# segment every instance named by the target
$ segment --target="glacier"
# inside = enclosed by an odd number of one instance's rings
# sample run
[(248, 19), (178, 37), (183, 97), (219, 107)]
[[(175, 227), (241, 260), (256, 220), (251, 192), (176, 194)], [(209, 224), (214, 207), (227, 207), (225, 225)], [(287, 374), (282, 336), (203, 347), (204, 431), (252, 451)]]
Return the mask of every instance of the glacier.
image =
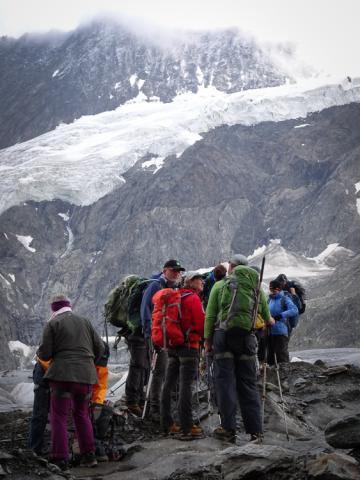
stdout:
[[(54, 130), (28, 141), (0, 150), (0, 213), (25, 201), (32, 200), (36, 201), (60, 199), (76, 205), (90, 205), (124, 183), (123, 174), (146, 155), (162, 159), (172, 155), (180, 156), (190, 146), (202, 138), (200, 134), (222, 125), (252, 125), (266, 121), (279, 121), (291, 119), (304, 119), (310, 113), (334, 106), (360, 101), (360, 78), (326, 81), (321, 78), (311, 78), (297, 83), (227, 94), (217, 90), (213, 87), (201, 88), (197, 94), (187, 93), (178, 95), (171, 103), (153, 102), (143, 94), (113, 111), (90, 116), (83, 116), (71, 124), (59, 126)], [(163, 163), (155, 165), (157, 172)]]

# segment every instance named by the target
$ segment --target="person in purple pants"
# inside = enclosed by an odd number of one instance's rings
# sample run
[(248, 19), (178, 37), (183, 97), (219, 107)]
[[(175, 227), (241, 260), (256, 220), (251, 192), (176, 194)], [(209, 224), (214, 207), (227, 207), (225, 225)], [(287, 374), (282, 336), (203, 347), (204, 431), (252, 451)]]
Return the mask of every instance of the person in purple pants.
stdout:
[(97, 377), (94, 359), (102, 355), (104, 350), (103, 342), (88, 320), (73, 313), (71, 307), (70, 301), (65, 295), (58, 295), (51, 301), (52, 316), (45, 327), (40, 345), (37, 354), (41, 360), (51, 360), (50, 365), (45, 375), (50, 385), (51, 462), (56, 464), (63, 470), (67, 470), (69, 457), (67, 426), (68, 415), (71, 409), (81, 455), (81, 465), (91, 467), (96, 465), (94, 434), (90, 418), (89, 406), (93, 384), (97, 383)]

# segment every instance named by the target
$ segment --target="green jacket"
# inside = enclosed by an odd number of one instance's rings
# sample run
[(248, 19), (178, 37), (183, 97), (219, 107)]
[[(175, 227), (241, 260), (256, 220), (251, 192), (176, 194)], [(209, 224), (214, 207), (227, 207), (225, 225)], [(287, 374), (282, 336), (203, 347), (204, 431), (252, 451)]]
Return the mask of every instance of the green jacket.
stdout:
[[(206, 311), (204, 335), (206, 339), (211, 339), (221, 312), (221, 299), (224, 298), (223, 291), (226, 280), (230, 278), (228, 276), (227, 278), (215, 283), (211, 291)], [(234, 269), (233, 273), (238, 273), (246, 275), (249, 284), (252, 288), (256, 288), (258, 276), (257, 272), (254, 270), (244, 266), (239, 266)], [(261, 315), (265, 322), (270, 321), (270, 314), (265, 293), (261, 289), (258, 313)], [(243, 322), (249, 323), (251, 321), (249, 311), (243, 310), (237, 315), (237, 317), (229, 321), (228, 328), (241, 325), (237, 324)], [(229, 295), (227, 300), (225, 294), (225, 304), (229, 305), (231, 301), (231, 295)], [(225, 316), (224, 311), (222, 316)], [(249, 306), (250, 304), (250, 297), (249, 299)]]
[(89, 321), (70, 312), (66, 312), (57, 315), (46, 324), (43, 334), (42, 340), (37, 353), (38, 357), (42, 360), (51, 360), (50, 365), (45, 375), (46, 379), (55, 381), (72, 382), (90, 384), (97, 384), (97, 375), (94, 362), (95, 358), (100, 357), (104, 352), (104, 343)]

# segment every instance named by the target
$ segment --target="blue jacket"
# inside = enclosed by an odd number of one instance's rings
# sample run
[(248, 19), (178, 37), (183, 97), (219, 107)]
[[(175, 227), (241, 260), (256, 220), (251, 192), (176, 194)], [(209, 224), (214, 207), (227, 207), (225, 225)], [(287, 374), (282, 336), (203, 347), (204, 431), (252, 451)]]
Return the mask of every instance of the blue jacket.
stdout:
[(289, 318), (293, 317), (298, 315), (298, 309), (289, 296), (285, 295), (283, 290), (276, 295), (270, 295), (268, 302), (271, 315), (277, 322), (272, 326), (270, 331), (271, 335), (281, 335), (288, 336), (289, 332), (287, 323)]
[(152, 316), (153, 307), (152, 300), (153, 295), (159, 290), (168, 286), (165, 278), (162, 274), (159, 276), (153, 276), (154, 279), (145, 290), (143, 294), (140, 310), (141, 323), (145, 339), (150, 338), (151, 334)]

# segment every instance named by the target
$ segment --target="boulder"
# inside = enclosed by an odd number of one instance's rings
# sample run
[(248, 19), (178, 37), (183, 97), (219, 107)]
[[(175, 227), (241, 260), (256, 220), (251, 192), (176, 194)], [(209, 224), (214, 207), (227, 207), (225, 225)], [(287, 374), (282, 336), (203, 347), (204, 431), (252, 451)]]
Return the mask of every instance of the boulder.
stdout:
[(328, 424), (325, 429), (325, 439), (332, 447), (337, 448), (349, 449), (352, 448), (360, 448), (360, 414), (353, 416), (347, 416), (339, 420), (335, 419)]

